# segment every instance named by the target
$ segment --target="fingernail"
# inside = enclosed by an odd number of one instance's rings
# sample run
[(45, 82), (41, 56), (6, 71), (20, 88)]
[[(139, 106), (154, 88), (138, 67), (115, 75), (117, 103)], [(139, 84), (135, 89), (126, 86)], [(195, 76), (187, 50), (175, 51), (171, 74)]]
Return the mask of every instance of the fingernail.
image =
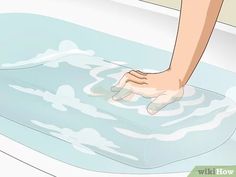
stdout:
[(147, 112), (152, 115), (156, 114), (158, 111), (157, 107), (155, 106), (157, 105), (151, 104), (153, 105), (149, 105), (147, 109)]
[(153, 115), (157, 113), (157, 111), (156, 110), (148, 109), (147, 108), (147, 112), (151, 115)]
[(111, 91), (116, 92), (120, 91), (121, 88), (114, 86), (112, 88), (111, 86)]
[(113, 96), (112, 99), (115, 101), (117, 101), (121, 98), (114, 96)]

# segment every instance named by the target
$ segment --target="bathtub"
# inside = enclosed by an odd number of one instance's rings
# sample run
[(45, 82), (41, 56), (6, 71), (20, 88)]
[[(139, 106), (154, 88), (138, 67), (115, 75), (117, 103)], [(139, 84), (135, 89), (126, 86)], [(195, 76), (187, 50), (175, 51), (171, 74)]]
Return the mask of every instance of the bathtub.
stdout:
[[(45, 0), (37, 1), (15, 0), (4, 1), (0, 0), (0, 13), (25, 13), (42, 15), (59, 19), (86, 27), (124, 39), (167, 51), (172, 52), (176, 36), (179, 12), (174, 10), (140, 1), (136, 0), (103, 0), (99, 1), (93, 0)], [(46, 175), (62, 177), (70, 175), (71, 177), (80, 175), (87, 176), (105, 176), (109, 177), (122, 176), (143, 176), (143, 174), (119, 174), (96, 172), (78, 168), (49, 157), (45, 155), (14, 141), (4, 135), (0, 135), (0, 150), (36, 168)], [(232, 26), (220, 23), (217, 23), (215, 30), (201, 62), (216, 67), (231, 73), (236, 73), (236, 53), (235, 49), (236, 37), (236, 28)], [(236, 80), (226, 81), (224, 77), (215, 79), (211, 74), (207, 74), (200, 68), (197, 72), (204, 74), (205, 79), (198, 83), (198, 87), (204, 88), (224, 95), (229, 88), (236, 86)], [(187, 176), (189, 172), (161, 174), (145, 174), (145, 176)], [(189, 83), (194, 84), (196, 80), (200, 80), (200, 76), (195, 74)], [(205, 84), (208, 79), (212, 80), (212, 84)], [(214, 68), (208, 72), (218, 72)], [(222, 83), (220, 88), (215, 86), (220, 83)]]

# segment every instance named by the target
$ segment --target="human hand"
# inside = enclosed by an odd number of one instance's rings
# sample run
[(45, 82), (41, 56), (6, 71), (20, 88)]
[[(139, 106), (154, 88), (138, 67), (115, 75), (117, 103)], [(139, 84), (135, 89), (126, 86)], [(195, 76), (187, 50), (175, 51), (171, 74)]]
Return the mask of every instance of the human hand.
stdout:
[(111, 90), (117, 93), (113, 97), (113, 101), (118, 101), (124, 99), (131, 96), (135, 94), (145, 97), (151, 98), (151, 102), (147, 107), (147, 112), (152, 115), (156, 114), (158, 112), (163, 108), (169, 104), (181, 99), (184, 93), (184, 90), (182, 85), (180, 79), (176, 78), (176, 76), (171, 70), (167, 70), (163, 72), (159, 73), (146, 73), (139, 71), (132, 70), (132, 71), (126, 73), (121, 79)]

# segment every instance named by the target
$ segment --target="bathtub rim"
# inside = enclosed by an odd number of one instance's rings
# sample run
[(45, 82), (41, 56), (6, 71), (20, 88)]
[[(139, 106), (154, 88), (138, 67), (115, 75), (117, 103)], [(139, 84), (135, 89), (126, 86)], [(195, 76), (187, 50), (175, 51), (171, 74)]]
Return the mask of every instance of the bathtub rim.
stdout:
[[(146, 10), (158, 13), (160, 13), (173, 17), (178, 18), (180, 13), (180, 11), (176, 9), (165, 6), (160, 5), (158, 4), (154, 4), (154, 3), (141, 0), (128, 0), (130, 1), (124, 0), (110, 0), (112, 1), (123, 4), (130, 6), (131, 6)], [(227, 33), (236, 34), (236, 26), (233, 26), (233, 25), (218, 21), (217, 20), (215, 27), (216, 29), (227, 32)]]
[[(42, 162), (46, 162), (41, 164), (43, 169), (47, 169), (47, 163), (50, 162), (50, 165), (54, 163), (54, 168), (51, 168), (51, 170), (56, 169), (57, 165), (63, 162), (58, 161), (54, 161), (54, 160), (44, 156), (44, 155), (38, 152), (34, 152), (32, 149), (28, 149), (28, 148), (20, 144), (15, 142), (8, 138), (4, 136), (0, 135), (0, 142), (4, 143), (0, 143), (1, 147), (1, 149), (5, 148), (5, 151), (17, 157), (22, 158), (22, 155), (25, 156), (27, 162), (30, 162), (34, 164), (34, 161)], [(130, 4), (133, 6), (137, 5), (141, 3), (149, 8), (152, 8), (160, 13), (160, 10), (168, 11), (168, 12), (172, 11), (173, 15), (176, 15), (173, 17), (177, 17), (176, 14), (178, 15), (178, 11), (174, 12), (174, 11), (175, 10), (166, 8), (156, 5), (147, 4), (146, 2), (142, 2), (137, 0), (132, 0), (133, 4)], [(79, 169), (74, 175), (75, 176), (79, 174), (83, 174), (83, 176), (91, 176), (97, 175), (111, 177), (109, 176), (115, 177), (119, 175), (115, 174), (112, 174), (112, 175), (101, 173), (88, 171)], [(216, 26), (217, 29), (236, 34), (236, 28), (225, 24), (222, 24), (218, 22)], [(0, 10), (1, 13), (6, 13), (6, 12), (10, 13), (19, 12), (27, 12), (27, 10), (23, 8), (19, 7), (15, 8), (16, 7), (7, 6), (11, 8), (4, 11)], [(55, 171), (55, 174), (60, 174), (60, 173), (64, 174), (65, 177), (69, 173), (65, 173), (67, 172), (75, 170), (71, 167), (65, 167), (69, 169), (66, 172), (64, 170), (59, 171)], [(0, 3), (4, 2), (6, 4), (11, 3), (14, 1), (10, 0), (7, 2), (5, 2), (1, 0)], [(41, 11), (37, 11), (33, 14), (37, 14), (42, 15), (44, 14), (39, 12)], [(61, 168), (62, 166), (63, 168), (68, 165), (65, 164), (61, 164)], [(155, 174), (153, 175), (145, 175), (148, 176), (158, 176)], [(0, 9), (4, 9), (4, 5), (0, 8)], [(119, 0), (123, 2), (124, 4), (125, 0)], [(45, 161), (41, 160), (43, 159), (47, 159)], [(30, 153), (33, 156), (29, 156)], [(133, 174), (132, 177), (136, 177)], [(186, 174), (181, 174), (184, 175), (188, 175)], [(55, 16), (52, 18), (56, 18)], [(140, 176), (142, 175), (138, 175), (136, 176)], [(145, 3), (146, 5), (143, 4)]]

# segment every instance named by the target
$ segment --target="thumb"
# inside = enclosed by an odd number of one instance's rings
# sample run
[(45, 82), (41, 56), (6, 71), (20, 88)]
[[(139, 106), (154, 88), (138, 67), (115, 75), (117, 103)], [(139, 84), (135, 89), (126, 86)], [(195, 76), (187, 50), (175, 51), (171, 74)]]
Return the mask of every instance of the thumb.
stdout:
[(173, 97), (170, 95), (163, 95), (165, 94), (161, 95), (153, 100), (147, 107), (147, 112), (152, 115), (153, 115), (157, 113), (166, 106), (171, 103), (175, 101), (174, 97)]
[(155, 98), (147, 107), (147, 112), (152, 115), (156, 114), (157, 113), (162, 109), (169, 104), (179, 100), (181, 99), (184, 93), (184, 89), (183, 88), (179, 88), (181, 89), (173, 91), (170, 90), (165, 92), (161, 95)]

